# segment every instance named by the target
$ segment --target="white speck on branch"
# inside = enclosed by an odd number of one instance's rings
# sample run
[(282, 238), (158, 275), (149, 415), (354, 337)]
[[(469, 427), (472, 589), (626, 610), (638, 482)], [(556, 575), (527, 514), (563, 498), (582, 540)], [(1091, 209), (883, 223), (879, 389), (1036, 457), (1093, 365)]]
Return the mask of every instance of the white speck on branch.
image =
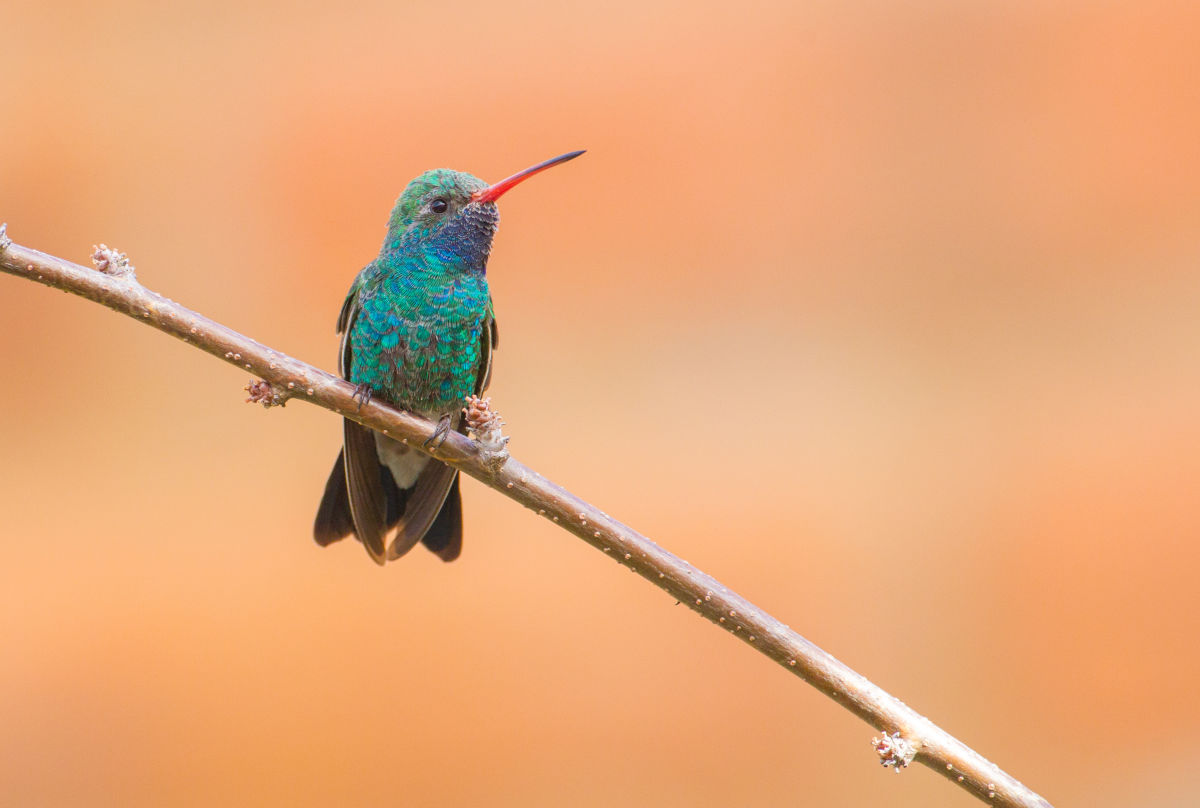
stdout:
[[(1048, 802), (956, 738), (738, 594), (640, 534), (511, 458), (495, 469), (493, 451), (453, 431), (436, 451), (437, 458), (531, 509), (550, 516), (551, 521), (597, 549), (620, 552), (625, 558), (638, 557), (628, 568), (715, 624), (734, 624), (732, 634), (890, 737), (886, 741), (904, 759), (900, 744), (910, 745), (912, 757), (990, 805), (1017, 808), (1049, 808)], [(272, 391), (303, 389), (307, 396), (299, 398), (394, 437), (421, 451), (437, 427), (434, 423), (374, 400), (358, 408), (354, 386), (345, 380), (273, 350), (141, 286), (131, 272), (114, 277), (11, 242), (0, 227), (0, 270), (92, 300), (173, 336), (228, 363), (257, 374)], [(105, 257), (108, 266), (128, 260), (119, 255)]]

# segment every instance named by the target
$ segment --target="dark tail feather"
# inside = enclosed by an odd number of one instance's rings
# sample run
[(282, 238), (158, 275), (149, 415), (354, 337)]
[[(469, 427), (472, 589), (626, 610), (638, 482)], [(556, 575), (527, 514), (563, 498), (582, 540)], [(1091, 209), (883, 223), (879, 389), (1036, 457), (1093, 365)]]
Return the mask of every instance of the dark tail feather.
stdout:
[(346, 472), (347, 496), (354, 525), (354, 532), (375, 562), (383, 566), (386, 559), (385, 539), (388, 532), (388, 491), (385, 490), (373, 431), (350, 420), (344, 418), (343, 443), (343, 453)]
[[(368, 474), (366, 461), (373, 458), (373, 446), (367, 447), (364, 441), (347, 440), (346, 447), (352, 449), (359, 461), (355, 476), (361, 509), (366, 517), (364, 528), (379, 542), (388, 533), (400, 526), (387, 557), (395, 560), (419, 541), (444, 561), (453, 561), (460, 555), (462, 546), (462, 513), (458, 471), (437, 461), (431, 461), (411, 489), (398, 488), (389, 468), (376, 462), (376, 475)], [(314, 525), (314, 538), (319, 545), (326, 546), (353, 534), (361, 541), (351, 508), (345, 449), (339, 454), (327, 482)], [(368, 545), (369, 554), (379, 563), (384, 560)]]
[(389, 468), (381, 464), (380, 469), (383, 487), (386, 494), (386, 523), (389, 531), (395, 527), (405, 512), (409, 490), (398, 487)]
[(406, 491), (406, 504), (388, 553), (388, 560), (394, 560), (405, 554), (423, 538), (440, 514), (450, 490), (458, 475), (458, 471), (438, 461), (430, 460), (421, 472), (414, 486)]
[(326, 546), (342, 539), (355, 532), (347, 495), (344, 460), (344, 454), (340, 451), (325, 488), (314, 525), (314, 538), (319, 545)]
[[(327, 481), (314, 526), (314, 538), (319, 545), (326, 546), (356, 533), (350, 509), (343, 450), (339, 454)], [(408, 492), (396, 486), (390, 470), (385, 466), (379, 465), (380, 480), (385, 497), (385, 522), (389, 530), (394, 527), (404, 513)]]
[(445, 562), (453, 561), (460, 555), (462, 547), (462, 511), (459, 484), (459, 475), (455, 474), (454, 480), (439, 514), (421, 540), (423, 544)]

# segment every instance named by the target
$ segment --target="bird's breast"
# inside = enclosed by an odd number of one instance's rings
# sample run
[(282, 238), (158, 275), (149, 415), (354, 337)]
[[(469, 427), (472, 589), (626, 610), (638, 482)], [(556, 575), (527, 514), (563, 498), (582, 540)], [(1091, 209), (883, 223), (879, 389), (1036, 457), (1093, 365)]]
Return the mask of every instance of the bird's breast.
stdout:
[(482, 357), (482, 329), (488, 303), (486, 281), (480, 279), (456, 279), (433, 287), (413, 288), (412, 280), (399, 276), (385, 279), (375, 290), (365, 292), (351, 334), (351, 382), (369, 385), (379, 396), (396, 405), (433, 417), (455, 412), (474, 391)]

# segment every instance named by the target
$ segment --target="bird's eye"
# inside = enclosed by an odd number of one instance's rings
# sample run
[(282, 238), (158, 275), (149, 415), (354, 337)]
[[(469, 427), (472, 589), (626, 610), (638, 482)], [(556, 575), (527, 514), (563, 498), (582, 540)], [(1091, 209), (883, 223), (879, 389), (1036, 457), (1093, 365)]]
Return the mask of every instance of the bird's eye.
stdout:
[(446, 200), (441, 198), (437, 198), (431, 202), (430, 207), (433, 213), (440, 214), (445, 213), (448, 208), (448, 204)]

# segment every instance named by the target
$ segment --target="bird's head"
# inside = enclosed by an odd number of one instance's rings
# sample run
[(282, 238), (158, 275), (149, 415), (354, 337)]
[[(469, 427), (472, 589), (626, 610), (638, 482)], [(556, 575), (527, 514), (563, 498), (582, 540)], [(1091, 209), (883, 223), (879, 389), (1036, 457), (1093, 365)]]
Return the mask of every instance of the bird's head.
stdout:
[(544, 170), (579, 156), (584, 151), (574, 151), (536, 165), (491, 185), (470, 174), (449, 169), (436, 169), (425, 172), (410, 182), (396, 202), (389, 220), (385, 249), (397, 249), (416, 240), (433, 240), (440, 236), (452, 240), (482, 241), (485, 254), (500, 219), (496, 202), (503, 194), (524, 180)]

